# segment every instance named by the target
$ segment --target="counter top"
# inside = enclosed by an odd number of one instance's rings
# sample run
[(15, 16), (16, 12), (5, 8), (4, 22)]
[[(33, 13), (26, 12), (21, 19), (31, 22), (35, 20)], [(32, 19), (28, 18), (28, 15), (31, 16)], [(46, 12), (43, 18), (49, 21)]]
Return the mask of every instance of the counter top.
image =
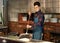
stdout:
[(18, 43), (36, 43), (34, 42), (39, 43), (46, 43), (44, 42), (53, 43), (55, 42), (44, 41), (40, 40), (35, 40), (33, 39), (29, 41), (22, 41), (18, 38), (20, 37), (14, 36), (14, 39), (12, 35), (12, 39), (10, 36), (10, 38), (8, 37), (4, 37), (0, 36), (0, 42), (2, 39), (2, 42), (7, 42), (7, 40), (12, 41), (14, 41)]

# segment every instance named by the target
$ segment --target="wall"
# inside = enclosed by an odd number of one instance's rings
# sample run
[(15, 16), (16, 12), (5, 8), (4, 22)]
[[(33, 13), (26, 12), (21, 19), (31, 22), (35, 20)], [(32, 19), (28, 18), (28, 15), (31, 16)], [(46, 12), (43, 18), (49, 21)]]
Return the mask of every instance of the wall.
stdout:
[(3, 0), (0, 0), (0, 13), (2, 10)]
[(3, 0), (0, 0), (0, 24), (4, 23), (2, 21), (2, 15), (1, 15), (3, 12), (3, 6), (2, 8), (3, 4)]
[(7, 11), (8, 13), (8, 7), (7, 9), (8, 3), (7, 5), (8, 1), (9, 0), (3, 0), (3, 23), (4, 25), (8, 25), (8, 16)]
[[(33, 6), (34, 8), (33, 4), (35, 1), (39, 1), (40, 3), (40, 0), (26, 0), (27, 1), (23, 0), (9, 0), (8, 3), (8, 9), (9, 21), (18, 21), (18, 13), (27, 13), (27, 11), (31, 9), (32, 12), (34, 12), (34, 9)], [(41, 0), (42, 2), (42, 7), (46, 6), (44, 5), (44, 1)], [(43, 9), (43, 11), (44, 11), (44, 10)]]
[(23, 0), (9, 0), (8, 3), (8, 9), (9, 21), (18, 21), (18, 13), (26, 13), (28, 9), (27, 10), (28, 6), (28, 1), (26, 0), (27, 1)]
[[(34, 8), (33, 4), (35, 1), (39, 1), (41, 4), (41, 9), (43, 12), (48, 11), (46, 12), (50, 12), (54, 13), (52, 12), (59, 13), (60, 13), (60, 9), (59, 11), (60, 8), (56, 8), (59, 7), (60, 3), (60, 1), (58, 0), (46, 0), (48, 1), (44, 0), (25, 0), (27, 1), (23, 0), (8, 0), (8, 9), (9, 21), (16, 21), (17, 23), (18, 19), (18, 13), (26, 13), (27, 11), (31, 9), (32, 12), (34, 12), (34, 10), (33, 6)], [(48, 18), (48, 16), (45, 17)]]

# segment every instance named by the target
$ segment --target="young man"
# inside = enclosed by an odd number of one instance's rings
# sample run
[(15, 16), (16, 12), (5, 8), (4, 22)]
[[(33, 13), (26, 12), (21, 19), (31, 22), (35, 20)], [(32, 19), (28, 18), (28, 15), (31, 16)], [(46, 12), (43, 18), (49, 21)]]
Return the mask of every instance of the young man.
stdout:
[(35, 2), (34, 5), (35, 12), (34, 19), (33, 32), (33, 39), (41, 40), (42, 38), (43, 29), (44, 23), (44, 15), (41, 11), (40, 6), (41, 6), (39, 2)]

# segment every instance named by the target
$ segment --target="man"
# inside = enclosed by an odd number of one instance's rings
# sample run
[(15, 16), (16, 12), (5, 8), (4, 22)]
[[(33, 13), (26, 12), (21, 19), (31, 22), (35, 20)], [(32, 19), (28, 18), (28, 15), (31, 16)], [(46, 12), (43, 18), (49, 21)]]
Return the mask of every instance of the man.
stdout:
[[(34, 24), (32, 27), (33, 29), (33, 37), (32, 38), (37, 40), (41, 40), (42, 38), (43, 29), (44, 23), (44, 15), (41, 11), (40, 6), (41, 6), (39, 2), (35, 2), (34, 5), (35, 12), (34, 17), (34, 22), (33, 20)], [(29, 26), (28, 27), (29, 29)], [(30, 25), (30, 27), (31, 27), (31, 26)]]

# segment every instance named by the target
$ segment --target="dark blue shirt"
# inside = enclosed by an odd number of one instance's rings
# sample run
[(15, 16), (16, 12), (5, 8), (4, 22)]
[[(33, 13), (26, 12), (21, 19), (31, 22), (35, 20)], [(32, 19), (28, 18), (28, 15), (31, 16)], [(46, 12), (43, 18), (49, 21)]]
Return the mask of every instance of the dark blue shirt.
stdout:
[(43, 26), (44, 24), (44, 15), (41, 11), (41, 10), (37, 12), (36, 12), (34, 16), (34, 26)]
[[(37, 29), (36, 30), (43, 30), (44, 22), (44, 15), (41, 11), (41, 10), (37, 12), (34, 14), (34, 24), (33, 26), (34, 30), (36, 26)], [(37, 27), (38, 27), (39, 28), (37, 28)]]

